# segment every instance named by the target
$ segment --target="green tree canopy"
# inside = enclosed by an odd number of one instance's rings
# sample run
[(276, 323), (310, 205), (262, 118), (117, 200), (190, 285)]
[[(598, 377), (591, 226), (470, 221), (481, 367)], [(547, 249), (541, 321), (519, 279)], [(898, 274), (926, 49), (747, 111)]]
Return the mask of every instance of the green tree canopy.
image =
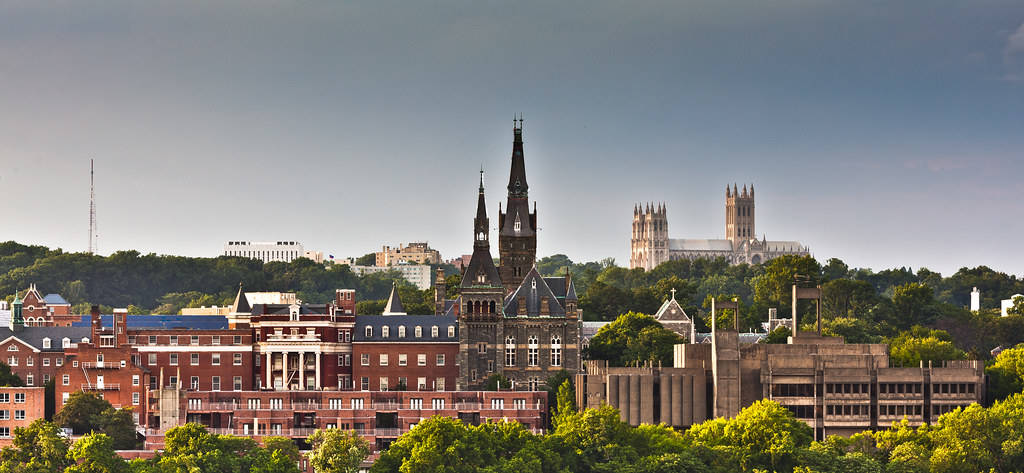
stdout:
[(335, 429), (318, 429), (310, 436), (308, 440), (312, 447), (308, 455), (311, 465), (316, 473), (353, 473), (357, 472), (361, 463), (369, 454), (369, 445), (363, 437), (355, 431)]
[(27, 427), (19, 427), (15, 429), (11, 445), (0, 451), (0, 472), (11, 473), (61, 473), (70, 463), (68, 455), (70, 444), (58, 426), (43, 419), (37, 419)]
[(914, 326), (911, 330), (902, 332), (896, 337), (889, 341), (890, 361), (899, 366), (911, 367), (917, 366), (922, 362), (940, 362), (950, 360), (966, 359), (966, 353), (956, 348), (947, 332), (940, 330), (929, 330), (919, 326)]
[(128, 463), (115, 452), (114, 440), (105, 434), (97, 433), (89, 433), (79, 439), (70, 449), (69, 456), (74, 463), (66, 469), (64, 473), (128, 473)]
[(635, 363), (647, 361), (660, 362), (667, 367), (672, 365), (672, 351), (675, 344), (685, 343), (685, 339), (671, 330), (666, 329), (653, 317), (640, 313), (630, 312), (620, 316), (614, 321), (601, 327), (590, 342), (588, 354), (589, 359), (608, 360), (612, 366), (627, 366)]
[(0, 386), (7, 387), (19, 387), (25, 385), (18, 375), (12, 372), (10, 366), (3, 362), (0, 362)]

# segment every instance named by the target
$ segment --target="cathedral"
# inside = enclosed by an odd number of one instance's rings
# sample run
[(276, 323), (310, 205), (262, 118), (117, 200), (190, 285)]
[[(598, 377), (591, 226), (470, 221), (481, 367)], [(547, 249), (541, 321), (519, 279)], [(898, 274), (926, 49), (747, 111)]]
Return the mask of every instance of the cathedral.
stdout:
[(454, 301), (443, 301), (436, 295), (437, 312), (458, 315), (460, 344), (458, 390), (482, 389), (492, 374), (502, 374), (511, 381), (515, 390), (538, 390), (550, 376), (563, 369), (573, 373), (579, 369), (579, 319), (578, 298), (570, 275), (544, 278), (536, 269), (536, 202), (532, 213), (529, 206), (522, 136), (522, 120), (518, 119), (513, 126), (514, 139), (506, 206), (498, 211), (498, 242), (499, 266), (495, 266), (489, 249), (490, 228), (486, 208), (482, 170), (476, 212), (473, 222), (473, 251), (471, 259), (463, 274), (458, 298)]
[(682, 259), (709, 259), (724, 258), (732, 264), (758, 264), (781, 255), (809, 255), (809, 248), (796, 241), (768, 241), (764, 235), (760, 240), (756, 237), (755, 222), (754, 187), (744, 185), (742, 193), (734, 183), (732, 190), (726, 185), (726, 224), (725, 239), (669, 239), (665, 204), (639, 205), (634, 207), (631, 245), (630, 268), (642, 268), (649, 271), (666, 261)]

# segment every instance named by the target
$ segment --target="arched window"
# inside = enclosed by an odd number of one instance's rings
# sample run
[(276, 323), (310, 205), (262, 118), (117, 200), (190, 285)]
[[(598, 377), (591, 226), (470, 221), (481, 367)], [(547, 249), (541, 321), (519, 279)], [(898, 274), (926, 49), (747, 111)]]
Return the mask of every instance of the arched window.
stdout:
[(530, 336), (528, 339), (528, 366), (538, 366), (539, 351), (539, 347), (538, 340), (536, 336)]
[(505, 340), (505, 367), (512, 367), (516, 366), (516, 352), (515, 339), (511, 336), (507, 336)]
[(490, 301), (489, 306), (489, 313), (493, 314), (496, 313), (496, 305), (494, 301)]
[(561, 366), (562, 362), (562, 348), (560, 336), (556, 335), (551, 339), (551, 351), (550, 362), (551, 366)]
[(432, 326), (431, 331), (431, 337), (433, 338), (437, 338), (439, 334), (439, 331), (438, 326)]
[(398, 337), (401, 338), (405, 338), (406, 334), (406, 330), (404, 325), (400, 325), (399, 327), (398, 325)]
[(381, 330), (381, 334), (382, 338), (388, 338), (389, 336), (389, 327), (387, 326), (382, 326)]
[(42, 348), (45, 349), (51, 349), (51, 339), (47, 337), (42, 340)]
[(422, 337), (422, 330), (421, 326), (416, 326), (414, 330), (414, 334), (416, 338), (418, 338)]
[(521, 231), (521, 221), (519, 216), (518, 213), (514, 222), (514, 231), (518, 233), (519, 232)]
[(371, 338), (373, 335), (373, 329), (371, 326), (367, 326), (366, 328), (365, 326), (365, 337), (367, 338)]

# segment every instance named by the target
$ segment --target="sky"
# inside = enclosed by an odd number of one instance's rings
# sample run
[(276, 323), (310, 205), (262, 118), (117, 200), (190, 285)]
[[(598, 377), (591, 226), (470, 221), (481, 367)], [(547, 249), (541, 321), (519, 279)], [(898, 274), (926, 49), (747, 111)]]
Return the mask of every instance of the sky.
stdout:
[(858, 268), (924, 267), (947, 274), (978, 264), (1024, 276), (1022, 205), (1024, 157), (1024, 1), (638, 1), (282, 1), (12, 1), (0, 4), (0, 239), (80, 251), (88, 246), (89, 160), (94, 158), (99, 253), (133, 249), (146, 253), (217, 256), (227, 240), (293, 240), (336, 257), (356, 256), (409, 241), (427, 241), (447, 258), (471, 252), (478, 174), (483, 167), (492, 226), (509, 177), (513, 115), (523, 113), (527, 175), (539, 218), (538, 257), (562, 252), (578, 262), (612, 257), (628, 265), (632, 209), (637, 202), (665, 202), (672, 238), (723, 238), (725, 184), (756, 185), (757, 233), (770, 239), (802, 241), (821, 262), (835, 256)]

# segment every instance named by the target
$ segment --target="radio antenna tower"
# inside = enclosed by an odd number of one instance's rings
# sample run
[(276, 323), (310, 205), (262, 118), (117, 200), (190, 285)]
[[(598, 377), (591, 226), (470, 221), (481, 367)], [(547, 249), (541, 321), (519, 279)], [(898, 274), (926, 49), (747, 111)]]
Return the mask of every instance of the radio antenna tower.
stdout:
[(98, 237), (97, 233), (96, 212), (94, 186), (94, 160), (90, 158), (90, 199), (89, 222), (89, 239), (88, 254), (94, 254), (96, 251)]

